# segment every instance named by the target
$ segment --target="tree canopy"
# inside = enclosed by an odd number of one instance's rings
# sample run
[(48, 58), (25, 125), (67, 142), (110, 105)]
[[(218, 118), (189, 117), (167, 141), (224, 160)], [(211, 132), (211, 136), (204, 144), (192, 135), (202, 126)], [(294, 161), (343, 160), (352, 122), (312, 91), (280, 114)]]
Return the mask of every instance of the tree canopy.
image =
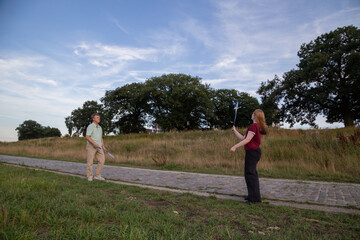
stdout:
[(238, 100), (240, 108), (238, 112), (237, 123), (238, 126), (245, 126), (251, 124), (251, 113), (260, 106), (257, 100), (246, 93), (241, 93), (236, 90), (215, 90), (210, 88), (210, 86), (201, 82), (201, 78), (183, 74), (168, 74), (151, 78), (142, 83), (131, 83), (115, 89), (106, 91), (105, 96), (101, 99), (102, 105), (94, 101), (86, 101), (82, 108), (75, 109), (70, 116), (66, 117), (65, 122), (70, 134), (70, 136), (75, 129), (75, 133), (85, 133), (87, 125), (91, 122), (90, 115), (95, 112), (100, 113), (103, 121), (99, 124), (105, 128), (105, 133), (135, 133), (144, 131), (146, 127), (150, 127), (156, 125), (166, 132), (174, 129), (179, 131), (184, 130), (207, 129), (214, 127), (218, 127), (224, 129), (233, 126), (234, 110), (233, 102)]
[(147, 119), (147, 114), (150, 108), (149, 103), (149, 92), (147, 87), (142, 83), (134, 83), (130, 84), (127, 84), (114, 90), (106, 91), (105, 96), (101, 100), (104, 104), (105, 108), (114, 116), (114, 128), (120, 133), (125, 133), (140, 132), (145, 130), (145, 124)]
[(283, 120), (287, 122), (292, 126), (297, 122), (304, 124), (308, 124), (315, 126), (316, 117), (320, 114), (324, 115), (329, 123), (338, 122), (343, 122), (345, 126), (352, 126), (360, 120), (360, 30), (353, 26), (343, 27), (322, 35), (309, 43), (302, 45), (298, 53), (300, 60), (296, 68), (284, 73), (283, 79), (279, 79), (277, 76), (272, 80), (262, 84), (257, 93), (262, 94), (262, 99), (265, 103), (275, 106), (280, 105), (280, 114)]
[(103, 105), (98, 103), (95, 101), (86, 101), (83, 106), (76, 109), (71, 112), (71, 115), (65, 118), (65, 123), (68, 130), (69, 135), (72, 136), (74, 130), (76, 135), (77, 134), (85, 136), (87, 127), (92, 122), (91, 115), (94, 113), (98, 113), (102, 119), (100, 124), (105, 134), (113, 131), (112, 118), (112, 114), (104, 109)]
[(189, 75), (181, 74), (169, 74), (151, 78), (145, 82), (145, 83), (149, 90), (149, 95), (150, 113), (154, 119), (154, 122), (167, 131), (173, 129), (180, 130), (205, 128), (209, 126), (209, 118), (211, 115), (213, 106), (210, 100), (210, 87), (201, 83), (201, 79), (198, 77), (193, 77)]
[(279, 103), (283, 96), (282, 91), (282, 81), (276, 74), (274, 78), (274, 79), (270, 81), (269, 80), (266, 82), (262, 82), (261, 85), (258, 90), (257, 93), (261, 95), (261, 109), (263, 110), (266, 117), (266, 123), (271, 126), (273, 123), (278, 124), (276, 123), (280, 123), (281, 116), (279, 107)]
[(60, 137), (61, 133), (59, 129), (48, 127), (50, 126), (45, 127), (33, 120), (26, 120), (15, 129), (18, 133), (18, 140), (23, 140), (40, 138), (49, 137)]
[(244, 127), (249, 125), (252, 123), (251, 116), (254, 110), (259, 108), (259, 104), (256, 98), (252, 97), (248, 94), (243, 92), (240, 92), (234, 89), (217, 89), (219, 90), (214, 90), (213, 94), (212, 101), (214, 105), (214, 117), (212, 121), (212, 125), (224, 129), (231, 128), (234, 124), (233, 120), (235, 116), (234, 102), (238, 102), (238, 106), (237, 117), (235, 125), (237, 126)]

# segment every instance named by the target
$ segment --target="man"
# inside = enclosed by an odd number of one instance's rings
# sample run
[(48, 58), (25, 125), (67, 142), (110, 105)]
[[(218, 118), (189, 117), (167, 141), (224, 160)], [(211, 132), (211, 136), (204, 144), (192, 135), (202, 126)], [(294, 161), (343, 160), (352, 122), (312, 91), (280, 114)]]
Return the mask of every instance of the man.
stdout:
[[(93, 123), (88, 126), (86, 133), (87, 144), (86, 148), (87, 152), (87, 175), (88, 181), (92, 181), (93, 179), (102, 181), (106, 180), (101, 176), (101, 172), (105, 162), (104, 150), (106, 153), (106, 149), (104, 145), (102, 134), (102, 129), (100, 125), (99, 126), (100, 120), (100, 115), (95, 112), (92, 116)], [(93, 178), (93, 163), (95, 157), (98, 161), (98, 165), (96, 169), (95, 175)]]

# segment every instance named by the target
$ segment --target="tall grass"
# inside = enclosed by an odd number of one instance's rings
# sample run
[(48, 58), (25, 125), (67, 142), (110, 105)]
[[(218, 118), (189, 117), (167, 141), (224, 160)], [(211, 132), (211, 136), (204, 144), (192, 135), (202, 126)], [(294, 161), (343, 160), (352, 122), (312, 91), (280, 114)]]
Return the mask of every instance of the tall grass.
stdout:
[[(262, 137), (262, 150), (263, 154), (259, 163), (258, 168), (261, 176), (326, 180), (360, 182), (360, 139), (355, 137), (359, 135), (359, 130), (355, 128), (349, 128), (325, 130), (294, 130), (270, 128), (268, 134)], [(225, 131), (196, 131), (153, 134), (133, 134), (114, 136), (108, 136), (104, 139), (107, 149), (117, 157), (113, 160), (107, 157), (107, 163), (167, 169), (242, 175), (243, 171), (244, 159), (244, 152), (241, 148), (231, 154), (230, 149), (238, 140), (230, 130)], [(87, 141), (83, 138), (47, 138), (9, 143), (0, 143), (0, 154), (6, 154), (85, 162), (86, 156), (85, 147)], [(240, 129), (243, 134), (246, 129)]]

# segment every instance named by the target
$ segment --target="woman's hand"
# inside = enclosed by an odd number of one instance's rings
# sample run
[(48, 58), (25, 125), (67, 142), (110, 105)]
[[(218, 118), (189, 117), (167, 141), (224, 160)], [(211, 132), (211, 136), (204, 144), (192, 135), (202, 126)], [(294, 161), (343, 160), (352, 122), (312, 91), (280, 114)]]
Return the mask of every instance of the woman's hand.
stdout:
[(237, 148), (234, 146), (230, 149), (231, 152), (235, 152)]

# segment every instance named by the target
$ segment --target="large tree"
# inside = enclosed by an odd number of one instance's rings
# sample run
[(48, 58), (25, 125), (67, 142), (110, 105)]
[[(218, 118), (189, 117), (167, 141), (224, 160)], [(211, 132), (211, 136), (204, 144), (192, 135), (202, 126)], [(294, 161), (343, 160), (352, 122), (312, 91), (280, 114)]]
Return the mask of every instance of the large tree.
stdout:
[(181, 74), (169, 74), (158, 77), (154, 77), (147, 80), (145, 84), (149, 89), (150, 104), (151, 108), (150, 112), (153, 118), (155, 123), (159, 125), (163, 130), (167, 131), (173, 129), (179, 130), (209, 128), (209, 121), (213, 113), (213, 105), (210, 100), (211, 92), (209, 85), (203, 84), (202, 85), (200, 77), (193, 77), (189, 75)]
[(106, 91), (105, 98), (104, 96), (101, 100), (104, 104), (107, 110), (113, 113), (114, 117), (114, 124), (119, 133), (137, 133), (145, 130), (144, 126), (145, 126), (149, 110), (150, 108), (148, 103), (149, 99), (149, 92), (147, 87), (142, 83), (133, 83), (131, 84), (127, 84), (123, 86), (110, 91)]
[(59, 129), (48, 127), (50, 126), (45, 127), (33, 120), (26, 120), (15, 129), (18, 133), (18, 139), (21, 140), (32, 139), (48, 137), (60, 137), (61, 133)]
[(276, 74), (274, 78), (274, 79), (270, 81), (269, 80), (266, 82), (262, 82), (260, 87), (257, 92), (257, 93), (261, 95), (261, 104), (260, 108), (264, 111), (266, 117), (266, 121), (267, 125), (277, 124), (280, 123), (281, 116), (279, 107), (278, 107), (283, 95), (282, 96), (282, 91), (281, 87), (282, 81)]
[(16, 130), (18, 133), (18, 139), (21, 140), (31, 139), (42, 138), (43, 136), (43, 128), (40, 124), (33, 120), (26, 120), (16, 128)]
[(214, 116), (211, 122), (213, 126), (219, 127), (223, 129), (231, 128), (234, 124), (233, 120), (234, 120), (235, 113), (234, 106), (233, 102), (238, 102), (239, 104), (238, 106), (237, 117), (235, 125), (238, 126), (243, 127), (247, 126), (251, 124), (251, 114), (255, 109), (259, 108), (259, 104), (256, 98), (251, 97), (248, 93), (240, 92), (234, 89), (217, 89), (219, 90), (214, 90), (212, 99), (211, 100), (214, 105)]
[(58, 128), (54, 128), (47, 126), (45, 127), (43, 127), (43, 136), (46, 137), (61, 137), (61, 133), (59, 129)]
[(87, 127), (92, 121), (91, 116), (94, 113), (98, 113), (101, 118), (100, 126), (101, 125), (105, 135), (106, 134), (112, 132), (113, 128), (112, 123), (112, 119), (113, 117), (111, 113), (105, 110), (103, 105), (98, 103), (95, 101), (86, 101), (83, 106), (76, 109), (71, 112), (71, 115), (65, 118), (65, 123), (68, 129), (69, 135), (73, 135), (72, 134), (74, 130), (76, 135), (77, 134), (85, 136)]
[(353, 26), (343, 27), (322, 35), (307, 44), (303, 44), (298, 53), (300, 60), (297, 68), (285, 73), (282, 81), (275, 83), (275, 79), (262, 85), (263, 89), (270, 85), (275, 86), (266, 93), (273, 96), (278, 95), (282, 97), (276, 100), (281, 106), (281, 112), (284, 121), (288, 122), (292, 126), (296, 123), (315, 125), (316, 116), (320, 114), (324, 115), (329, 123), (338, 122), (343, 122), (345, 126), (353, 126), (360, 118), (360, 30)]

